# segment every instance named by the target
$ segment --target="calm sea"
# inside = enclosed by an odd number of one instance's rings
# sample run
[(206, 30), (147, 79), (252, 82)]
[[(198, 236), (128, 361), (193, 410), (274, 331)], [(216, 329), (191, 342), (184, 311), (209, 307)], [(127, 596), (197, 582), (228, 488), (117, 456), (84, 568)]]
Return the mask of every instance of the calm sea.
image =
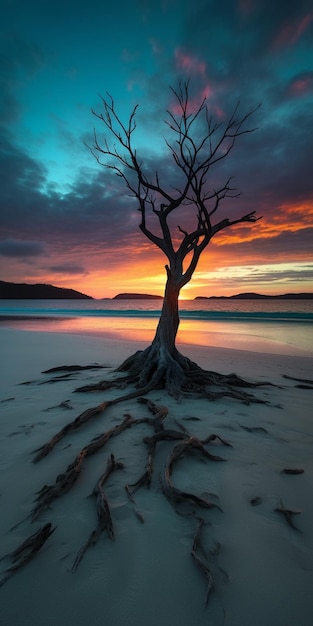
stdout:
[[(178, 343), (186, 343), (207, 346), (213, 346), (282, 354), (313, 356), (313, 300), (289, 300), (281, 299), (259, 300), (217, 299), (208, 300), (181, 300), (180, 305), (180, 317), (181, 321), (178, 336)], [(152, 341), (162, 305), (162, 300), (119, 300), (105, 299), (103, 300), (0, 300), (0, 322), (1, 326), (40, 331), (69, 332), (115, 337), (119, 339)]]

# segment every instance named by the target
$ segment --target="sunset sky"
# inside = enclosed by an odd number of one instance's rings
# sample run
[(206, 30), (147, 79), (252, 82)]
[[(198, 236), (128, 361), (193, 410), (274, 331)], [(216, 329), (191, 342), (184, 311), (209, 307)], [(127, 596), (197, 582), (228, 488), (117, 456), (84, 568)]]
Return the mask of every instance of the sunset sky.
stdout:
[(44, 283), (76, 289), (96, 298), (111, 297), (121, 292), (163, 293), (166, 258), (138, 231), (139, 216), (134, 199), (130, 198), (122, 180), (98, 164), (85, 144), (92, 144), (94, 126), (100, 138), (104, 131), (90, 109), (101, 112), (101, 96), (110, 93), (124, 122), (138, 102), (136, 142), (142, 162), (161, 173), (164, 186), (175, 185), (175, 173), (163, 137), (168, 131), (164, 121), (173, 101), (169, 86), (190, 77), (193, 91), (199, 98), (206, 93), (208, 109), (218, 122), (225, 120), (238, 101), (242, 112), (261, 103), (251, 123), (258, 130), (241, 138), (219, 172), (212, 176), (232, 175), (234, 186), (242, 192), (239, 199), (226, 201), (221, 214), (229, 217), (254, 210), (264, 218), (256, 223), (224, 230), (213, 239), (204, 253), (191, 283), (181, 292), (184, 299), (202, 295), (230, 295), (245, 291), (273, 294), (313, 290), (313, 0), (192, 0), (127, 0), (107, 3), (99, 0), (1, 0), (1, 109), (0, 279), (13, 282)]

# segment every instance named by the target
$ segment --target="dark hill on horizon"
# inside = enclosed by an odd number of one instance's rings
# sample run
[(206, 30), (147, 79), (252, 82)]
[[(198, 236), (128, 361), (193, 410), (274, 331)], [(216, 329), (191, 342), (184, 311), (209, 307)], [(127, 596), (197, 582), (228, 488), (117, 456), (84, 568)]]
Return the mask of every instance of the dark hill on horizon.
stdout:
[(260, 294), (252, 292), (245, 293), (240, 293), (235, 295), (229, 296), (197, 296), (194, 300), (205, 299), (203, 300), (218, 299), (278, 299), (313, 299), (313, 293), (303, 292), (305, 293), (290, 293), (275, 295)]
[(66, 289), (57, 287), (47, 284), (37, 284), (15, 283), (0, 281), (0, 299), (93, 299), (92, 297), (72, 289)]
[[(0, 299), (85, 299), (94, 300), (93, 297), (75, 290), (62, 288), (47, 284), (40, 284), (15, 283), (0, 280)], [(290, 293), (275, 295), (268, 295), (251, 292), (241, 293), (230, 296), (196, 296), (194, 300), (234, 299), (242, 300), (247, 299), (313, 299), (313, 293), (308, 292), (298, 293)], [(139, 293), (120, 293), (109, 299), (115, 300), (132, 299), (151, 299), (163, 300), (163, 296), (151, 294)]]
[(159, 295), (144, 294), (136, 293), (122, 293), (118, 294), (112, 298), (113, 300), (120, 299), (163, 299), (163, 297)]

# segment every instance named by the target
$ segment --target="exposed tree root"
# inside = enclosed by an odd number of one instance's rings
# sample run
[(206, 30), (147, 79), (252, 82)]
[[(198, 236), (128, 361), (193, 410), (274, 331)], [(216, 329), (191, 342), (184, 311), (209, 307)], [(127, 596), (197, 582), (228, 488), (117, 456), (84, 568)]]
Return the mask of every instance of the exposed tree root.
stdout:
[(107, 402), (103, 402), (97, 406), (88, 409), (82, 413), (71, 422), (67, 424), (58, 432), (45, 444), (39, 448), (34, 451), (34, 453), (38, 452), (33, 460), (34, 464), (41, 460), (50, 453), (56, 444), (67, 435), (71, 432), (79, 428), (93, 417), (102, 413), (107, 407), (111, 405), (111, 402), (105, 401)]
[(90, 370), (103, 369), (107, 367), (102, 365), (95, 364), (93, 365), (88, 365), (84, 366), (78, 365), (66, 365), (54, 367), (47, 370), (45, 370), (41, 373), (47, 374), (59, 372), (75, 372), (79, 371)]
[(201, 539), (201, 534), (202, 528), (205, 522), (201, 517), (198, 521), (197, 529), (195, 533), (191, 551), (191, 555), (198, 568), (199, 568), (207, 583), (206, 601), (205, 603), (207, 607), (210, 592), (214, 589), (214, 581), (213, 576), (207, 564), (203, 558), (201, 558), (200, 553), (206, 557), (202, 544)]
[(42, 489), (38, 493), (36, 500), (36, 504), (33, 508), (30, 515), (33, 521), (46, 509), (47, 509), (51, 502), (68, 492), (76, 482), (81, 472), (85, 455), (83, 451), (81, 451), (63, 473), (59, 474), (56, 479), (54, 485), (44, 485)]
[(79, 428), (93, 418), (104, 412), (109, 407), (127, 400), (135, 398), (141, 395), (144, 390), (140, 390), (116, 398), (108, 401), (105, 401), (94, 407), (92, 407), (86, 410), (78, 416), (71, 422), (67, 424), (59, 431), (46, 443), (42, 446), (34, 451), (34, 453), (38, 452), (32, 462), (37, 463), (49, 454), (57, 443), (71, 432)]
[(226, 460), (221, 457), (210, 454), (204, 447), (202, 441), (195, 437), (190, 437), (180, 442), (175, 445), (167, 461), (162, 478), (163, 482), (163, 490), (165, 495), (170, 502), (176, 505), (185, 502), (195, 504), (201, 507), (210, 509), (213, 508), (221, 509), (217, 504), (210, 501), (206, 498), (186, 491), (181, 490), (174, 486), (171, 477), (175, 463), (190, 450), (197, 450), (208, 459), (214, 461), (222, 461)]
[[(91, 440), (87, 445), (83, 447), (73, 461), (68, 466), (65, 471), (57, 476), (54, 485), (45, 485), (38, 493), (35, 506), (30, 515), (34, 521), (41, 512), (49, 506), (51, 502), (68, 492), (76, 482), (81, 472), (85, 458), (93, 454), (105, 446), (112, 437), (116, 436), (125, 430), (135, 425), (144, 423), (157, 424), (161, 414), (164, 416), (167, 411), (163, 406), (156, 409), (156, 405), (149, 400), (141, 399), (141, 401), (147, 404), (151, 410), (158, 414), (155, 420), (151, 418), (134, 419), (130, 415), (126, 414), (123, 421), (107, 431)], [(49, 446), (50, 442), (43, 447)]]
[(19, 546), (14, 550), (8, 554), (3, 556), (0, 560), (7, 558), (11, 558), (12, 565), (5, 570), (3, 576), (0, 580), (0, 587), (20, 568), (31, 560), (38, 552), (56, 528), (52, 528), (52, 523), (47, 523), (36, 532), (29, 537)]
[(99, 479), (92, 493), (96, 498), (97, 514), (98, 522), (96, 528), (92, 531), (87, 540), (79, 550), (72, 565), (72, 571), (76, 571), (86, 551), (90, 546), (94, 546), (102, 532), (106, 531), (110, 539), (114, 539), (114, 528), (108, 501), (102, 487), (112, 472), (118, 469), (122, 469), (124, 468), (123, 464), (115, 460), (114, 456), (112, 453), (108, 460), (106, 470)]
[(309, 379), (307, 379), (295, 378), (287, 375), (283, 375), (284, 378), (295, 381), (299, 384), (295, 385), (295, 387), (302, 389), (313, 389), (313, 380)]
[[(150, 437), (145, 437), (143, 440), (147, 446), (148, 450), (146, 469), (142, 476), (133, 484), (127, 484), (125, 487), (128, 494), (132, 501), (134, 503), (133, 494), (142, 486), (150, 487), (153, 468), (153, 460), (157, 439)], [(152, 422), (156, 438), (160, 437), (163, 438), (165, 432), (163, 422), (168, 413), (168, 408), (162, 405), (157, 405), (147, 398), (139, 397), (138, 402), (146, 405), (155, 418)]]
[(40, 490), (36, 499), (37, 503), (31, 513), (32, 520), (36, 519), (40, 513), (48, 507), (50, 503), (70, 490), (77, 480), (82, 470), (84, 459), (98, 451), (101, 448), (113, 437), (135, 424), (140, 423), (127, 414), (123, 421), (119, 424), (95, 438), (79, 452), (72, 463), (68, 465), (67, 469), (62, 473), (57, 476), (54, 485), (45, 486)]
[(147, 393), (152, 390), (163, 389), (178, 400), (184, 397), (203, 398), (213, 401), (225, 397), (231, 397), (246, 404), (255, 403), (261, 403), (266, 404), (266, 402), (243, 390), (245, 387), (250, 389), (273, 384), (269, 382), (256, 383), (248, 381), (234, 374), (225, 375), (212, 371), (205, 370), (175, 349), (171, 352), (154, 343), (142, 351), (138, 351), (127, 359), (117, 368), (116, 372), (124, 372), (126, 376), (110, 381), (103, 380), (98, 383), (79, 387), (75, 392), (102, 391), (111, 387), (123, 387), (131, 385), (138, 389), (140, 393)]
[[(193, 436), (178, 422), (179, 430), (164, 428), (164, 422), (168, 414), (168, 407), (156, 404), (148, 398), (140, 396), (137, 401), (146, 406), (152, 416), (135, 419), (127, 413), (121, 422), (93, 439), (82, 448), (64, 472), (57, 475), (54, 484), (44, 485), (37, 495), (35, 505), (29, 515), (33, 522), (56, 499), (66, 494), (77, 482), (87, 458), (105, 446), (110, 440), (131, 427), (145, 423), (153, 429), (153, 435), (142, 438), (147, 447), (147, 458), (145, 471), (135, 483), (124, 485), (132, 505), (134, 512), (140, 522), (144, 522), (144, 518), (137, 508), (133, 494), (141, 487), (150, 487), (152, 478), (154, 460), (157, 446), (165, 442), (174, 442), (161, 476), (161, 485), (165, 496), (179, 514), (195, 517), (194, 513), (187, 513), (180, 509), (180, 505), (191, 504), (193, 508), (198, 507), (202, 509), (221, 509), (217, 503), (211, 501), (207, 495), (198, 495), (193, 492), (179, 489), (173, 484), (172, 476), (175, 465), (190, 452), (197, 452), (210, 461), (224, 461), (221, 457), (210, 453), (205, 447), (215, 440), (226, 447), (231, 445), (218, 435), (212, 434), (201, 440)], [(114, 525), (108, 501), (103, 489), (103, 485), (112, 472), (123, 467), (111, 453), (108, 459), (106, 470), (99, 478), (91, 495), (96, 496), (97, 516), (97, 524), (77, 553), (72, 565), (72, 572), (76, 571), (87, 549), (95, 544), (102, 533), (106, 531), (110, 539), (114, 539)], [(49, 451), (67, 433), (80, 427), (85, 421), (115, 402), (109, 401), (86, 411), (63, 429), (47, 444), (41, 448)], [(200, 554), (200, 532), (204, 519), (196, 532), (191, 552), (192, 558), (205, 576), (208, 585), (207, 598), (213, 586), (211, 572)], [(25, 541), (19, 549), (29, 546), (32, 554), (48, 535), (51, 524), (44, 526), (37, 542), (37, 533)], [(138, 391), (116, 399), (120, 401), (138, 396)], [(2, 585), (16, 567), (15, 566), (5, 571)], [(11, 554), (16, 558), (18, 550)]]
[[(172, 355), (152, 344), (149, 348), (130, 357), (115, 372), (122, 372), (122, 376), (98, 383), (83, 386), (75, 390), (80, 392), (99, 391), (133, 386), (132, 390), (87, 409), (66, 425), (37, 450), (33, 462), (38, 463), (66, 436), (73, 433), (95, 417), (103, 414), (109, 407), (136, 398), (153, 415), (136, 419), (128, 414), (116, 425), (106, 430), (82, 447), (74, 459), (63, 472), (58, 474), (53, 484), (43, 486), (36, 496), (35, 504), (27, 517), (34, 521), (56, 499), (66, 494), (77, 483), (87, 458), (101, 449), (114, 437), (131, 428), (144, 423), (151, 427), (153, 433), (142, 438), (147, 450), (144, 471), (135, 482), (124, 484), (135, 515), (140, 522), (144, 522), (143, 516), (136, 506), (134, 495), (139, 488), (151, 488), (152, 480), (160, 485), (164, 495), (178, 514), (197, 519), (198, 523), (191, 550), (192, 559), (205, 577), (207, 585), (206, 604), (215, 583), (201, 541), (201, 532), (206, 519), (197, 516), (196, 510), (208, 511), (212, 509), (222, 511), (214, 494), (198, 494), (190, 490), (180, 489), (173, 483), (173, 474), (176, 464), (189, 454), (199, 453), (206, 460), (216, 462), (225, 461), (223, 457), (210, 453), (207, 447), (212, 442), (231, 447), (219, 434), (210, 434), (202, 439), (195, 437), (176, 419), (177, 428), (165, 428), (165, 421), (168, 415), (168, 407), (156, 403), (142, 395), (161, 388), (178, 399), (184, 397), (203, 398), (214, 400), (223, 397), (230, 397), (245, 403), (256, 402), (266, 403), (243, 390), (244, 387), (253, 388), (261, 385), (246, 381), (233, 374), (228, 376), (204, 370), (175, 350)], [(77, 553), (72, 565), (72, 572), (77, 569), (87, 549), (95, 544), (105, 530), (110, 539), (114, 539), (114, 524), (109, 505), (103, 486), (112, 472), (123, 467), (111, 452), (105, 472), (99, 478), (91, 495), (96, 496), (97, 524)], [(13, 553), (13, 563), (4, 573), (0, 586), (17, 569), (31, 558), (53, 531), (50, 523), (29, 538)], [(153, 477), (154, 465), (158, 448), (165, 442), (172, 443), (171, 449), (160, 475)], [(277, 511), (284, 514), (289, 524), (295, 528), (291, 519), (294, 511), (287, 510), (281, 505)], [(62, 371), (79, 371), (79, 366), (63, 366), (49, 371), (53, 374)], [(15, 563), (17, 556), (30, 546), (24, 557)]]

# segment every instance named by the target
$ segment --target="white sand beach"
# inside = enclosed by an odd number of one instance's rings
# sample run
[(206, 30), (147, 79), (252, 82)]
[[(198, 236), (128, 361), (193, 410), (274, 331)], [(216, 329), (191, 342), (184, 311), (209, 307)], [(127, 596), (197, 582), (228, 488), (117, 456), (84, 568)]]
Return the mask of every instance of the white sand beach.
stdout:
[[(22, 542), (49, 522), (55, 530), (33, 558), (14, 572), (0, 588), (0, 626), (230, 626), (311, 626), (313, 621), (313, 440), (312, 387), (292, 379), (313, 380), (313, 358), (190, 345), (179, 346), (182, 351), (203, 367), (227, 374), (233, 372), (252, 381), (274, 383), (254, 389), (251, 393), (268, 403), (245, 404), (227, 397), (214, 402), (187, 399), (180, 403), (160, 390), (148, 396), (157, 404), (167, 406), (166, 428), (178, 431), (182, 426), (201, 440), (212, 434), (220, 436), (205, 446), (208, 451), (226, 460), (216, 463), (200, 454), (187, 454), (174, 465), (172, 480), (179, 488), (207, 498), (218, 506), (207, 510), (191, 505), (188, 516), (179, 514), (163, 493), (160, 477), (175, 442), (168, 441), (157, 444), (150, 490), (143, 486), (135, 492), (133, 504), (126, 493), (125, 484), (135, 483), (145, 470), (147, 451), (143, 438), (154, 434), (149, 423), (136, 425), (111, 438), (97, 453), (85, 459), (82, 471), (72, 489), (54, 501), (33, 521), (28, 517), (34, 506), (35, 494), (46, 485), (53, 485), (83, 447), (96, 437), (121, 423), (126, 414), (136, 419), (152, 416), (147, 407), (134, 399), (111, 406), (59, 441), (50, 454), (35, 464), (33, 452), (84, 411), (126, 391), (117, 389), (91, 393), (73, 393), (77, 387), (112, 377), (112, 369), (145, 344), (108, 338), (1, 328), (0, 443), (0, 557), (14, 551)], [(110, 507), (115, 539), (102, 532), (94, 546), (88, 547), (75, 573), (71, 569), (77, 553), (97, 524), (96, 499), (91, 494), (111, 454), (125, 466), (112, 474), (103, 487)], [(208, 564), (214, 584), (206, 605), (207, 581), (192, 557), (191, 552), (200, 514), (205, 521), (201, 531), (202, 561)], [(43, 374), (45, 370), (58, 366), (102, 364), (106, 369), (76, 371), (63, 379), (59, 373)], [(12, 556), (0, 560), (0, 582), (12, 564)], [(284, 473), (285, 469), (302, 473)]]

